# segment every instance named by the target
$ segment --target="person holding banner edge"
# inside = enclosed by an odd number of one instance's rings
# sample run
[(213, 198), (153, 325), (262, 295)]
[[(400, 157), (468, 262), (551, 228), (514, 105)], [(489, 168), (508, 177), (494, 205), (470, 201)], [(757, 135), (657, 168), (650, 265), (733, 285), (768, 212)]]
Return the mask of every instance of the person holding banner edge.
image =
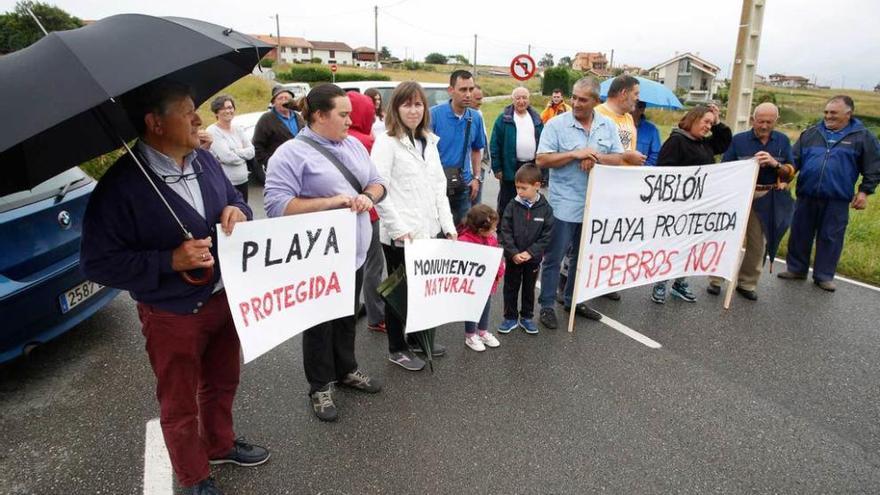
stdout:
[(303, 111), (307, 126), (297, 137), (282, 144), (270, 158), (264, 193), (264, 203), (268, 217), (275, 217), (344, 208), (348, 208), (357, 214), (356, 285), (352, 315), (316, 325), (303, 333), (303, 359), (306, 377), (310, 385), (309, 395), (314, 412), (321, 421), (334, 421), (338, 417), (333, 397), (333, 383), (369, 393), (381, 391), (381, 382), (360, 370), (355, 357), (355, 330), (357, 309), (363, 277), (363, 267), (372, 238), (369, 210), (386, 196), (384, 184), (361, 141), (349, 135), (351, 103), (344, 91), (333, 84), (323, 84), (312, 89), (303, 101)]
[[(688, 111), (663, 145), (659, 153), (657, 166), (690, 166), (711, 164), (715, 163), (715, 156), (725, 152), (730, 145), (732, 138), (732, 131), (721, 121), (719, 108), (714, 103), (707, 106), (700, 105)], [(696, 302), (696, 297), (690, 289), (686, 279), (682, 277), (675, 280), (671, 290), (672, 295), (688, 302)], [(667, 297), (667, 281), (655, 283), (652, 290), (651, 300), (658, 304), (665, 304)]]
[[(607, 165), (625, 165), (623, 151), (616, 125), (612, 121), (594, 110), (599, 103), (599, 82), (593, 77), (584, 77), (575, 82), (572, 91), (572, 111), (564, 113), (552, 119), (546, 124), (538, 146), (536, 162), (539, 167), (550, 169), (550, 189), (549, 200), (553, 210), (555, 219), (550, 241), (542, 264), (541, 287), (539, 298), (541, 323), (552, 330), (559, 326), (554, 307), (562, 257), (571, 250), (571, 267), (577, 266), (589, 172), (596, 163)], [(571, 310), (575, 276), (568, 276), (566, 283), (563, 302), (566, 312)], [(593, 320), (601, 320), (601, 315), (583, 302), (575, 305), (576, 313)]]
[[(372, 152), (372, 158), (380, 174), (387, 182), (388, 196), (377, 208), (381, 217), (380, 235), (389, 275), (404, 264), (404, 242), (415, 239), (427, 239), (442, 236), (455, 240), (458, 236), (446, 192), (446, 178), (442, 169), (437, 136), (430, 131), (430, 115), (427, 109), (427, 96), (417, 82), (403, 82), (393, 90), (386, 118), (386, 132), (377, 136)], [(389, 361), (411, 371), (420, 371), (426, 363), (412, 352), (404, 334), (404, 323), (393, 310), (386, 307), (386, 325), (389, 349)], [(432, 355), (442, 355), (446, 349), (439, 344), (431, 343)]]
[[(791, 202), (790, 193), (784, 191), (794, 175), (792, 148), (788, 137), (774, 129), (779, 116), (778, 108), (773, 103), (765, 102), (756, 106), (752, 118), (752, 128), (733, 136), (731, 144), (722, 157), (722, 162), (748, 159), (754, 157), (761, 168), (759, 172), (752, 206), (746, 226), (745, 250), (738, 274), (737, 292), (745, 298), (752, 301), (757, 301), (757, 284), (762, 271), (765, 248), (765, 233), (758, 210), (759, 200), (769, 194), (780, 194), (788, 197), (787, 201)], [(722, 279), (718, 277), (709, 277), (708, 294), (720, 295)]]

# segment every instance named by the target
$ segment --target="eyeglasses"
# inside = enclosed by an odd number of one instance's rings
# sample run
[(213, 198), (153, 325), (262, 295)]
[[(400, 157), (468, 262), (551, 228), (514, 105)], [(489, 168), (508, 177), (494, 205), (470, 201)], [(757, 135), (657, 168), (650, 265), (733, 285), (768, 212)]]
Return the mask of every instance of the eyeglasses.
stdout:
[(197, 179), (203, 173), (203, 169), (200, 163), (194, 159), (193, 166), (194, 171), (189, 173), (182, 174), (168, 175), (164, 175), (160, 176), (165, 184), (176, 184), (182, 180), (186, 180), (188, 181)]

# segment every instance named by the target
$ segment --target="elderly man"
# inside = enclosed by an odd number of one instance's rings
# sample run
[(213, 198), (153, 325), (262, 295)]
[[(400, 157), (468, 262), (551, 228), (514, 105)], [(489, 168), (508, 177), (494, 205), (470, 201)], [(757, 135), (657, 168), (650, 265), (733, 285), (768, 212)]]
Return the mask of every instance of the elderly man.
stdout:
[[(551, 329), (557, 328), (558, 324), (554, 307), (556, 291), (560, 275), (560, 264), (564, 255), (571, 251), (571, 272), (577, 264), (589, 172), (596, 163), (611, 165), (624, 165), (623, 150), (615, 123), (594, 110), (599, 103), (599, 84), (594, 78), (586, 77), (575, 82), (572, 92), (572, 110), (549, 121), (543, 130), (537, 151), (536, 163), (539, 167), (550, 169), (550, 189), (549, 200), (553, 209), (555, 220), (551, 238), (542, 264), (541, 287), (539, 302), (541, 307), (539, 319), (544, 326)], [(568, 276), (566, 283), (563, 302), (566, 312), (571, 309), (575, 276)], [(594, 320), (601, 320), (601, 315), (583, 303), (575, 306), (576, 313)]]
[[(765, 102), (755, 108), (752, 119), (752, 129), (736, 134), (733, 138), (730, 146), (723, 155), (722, 161), (742, 160), (756, 158), (761, 168), (757, 180), (752, 209), (747, 222), (745, 242), (745, 252), (738, 275), (737, 292), (747, 299), (753, 301), (757, 300), (757, 284), (761, 274), (765, 249), (764, 229), (761, 222), (759, 210), (762, 198), (769, 194), (775, 194), (780, 201), (791, 201), (789, 193), (784, 189), (791, 179), (793, 158), (789, 138), (774, 128), (779, 116), (778, 108), (773, 103)], [(706, 290), (711, 294), (716, 295), (720, 293), (722, 278), (710, 277), (710, 283)]]
[[(480, 159), (479, 189), (478, 193), (472, 202), (473, 205), (482, 203), (482, 199), (483, 187), (485, 183), (485, 179), (486, 171), (491, 169), (491, 158), (488, 149), (484, 148), (480, 150), (481, 161)], [(481, 87), (477, 84), (474, 89), (471, 106), (480, 116), (483, 123), (483, 139), (486, 144), (488, 141), (488, 134), (485, 125), (485, 120), (481, 110), (484, 95)]]
[[(201, 123), (186, 85), (161, 80), (143, 87), (124, 100), (140, 138), (133, 151), (145, 168), (141, 171), (130, 154), (122, 155), (102, 178), (91, 197), (84, 220), (82, 248), (82, 269), (90, 280), (129, 291), (137, 306), (150, 363), (157, 380), (156, 391), (164, 440), (179, 483), (195, 494), (219, 494), (210, 477), (209, 463), (231, 463), (247, 466), (262, 464), (270, 456), (266, 449), (237, 440), (233, 429), (232, 406), (239, 380), (239, 343), (221, 280), (220, 266), (215, 262), (217, 233), (214, 227), (217, 222), (228, 236), (236, 223), (252, 218), (252, 212), (211, 154), (199, 148), (198, 129)], [(181, 275), (192, 270), (203, 271), (201, 278), (208, 276), (204, 269), (214, 269), (210, 280), (185, 280)], [(195, 239), (183, 240), (182, 229), (168, 208), (191, 230)]]
[(465, 70), (456, 70), (450, 76), (448, 91), (450, 98), (449, 102), (436, 105), (430, 109), (432, 131), (440, 138), (438, 145), (441, 160), (447, 180), (447, 194), (455, 225), (460, 224), (480, 190), (480, 151), (486, 147), (485, 139), (482, 130), (484, 126), (482, 118), (479, 113), (470, 108), (475, 87), (473, 75)]
[(490, 147), (490, 152), (493, 171), (500, 184), (497, 202), (498, 218), (502, 218), (506, 206), (517, 194), (514, 181), (517, 170), (524, 165), (534, 164), (537, 147), (544, 124), (535, 110), (530, 105), (528, 88), (518, 87), (512, 91), (512, 104), (506, 106), (494, 123)]
[(282, 86), (275, 86), (272, 90), (272, 96), (270, 101), (271, 109), (262, 115), (255, 126), (252, 140), (255, 150), (255, 159), (258, 166), (265, 167), (277, 148), (282, 144), (296, 135), (305, 127), (305, 123), (300, 114), (292, 109), (294, 104), (294, 96), (292, 92)]
[(646, 156), (644, 165), (651, 166), (656, 166), (662, 142), (659, 131), (656, 125), (647, 119), (645, 112), (647, 104), (643, 101), (639, 100), (636, 105), (635, 109), (630, 113), (636, 126), (637, 143), (636, 150), (640, 153)]
[(613, 79), (609, 88), (606, 102), (596, 107), (596, 111), (612, 120), (617, 127), (621, 143), (625, 150), (624, 157), (626, 164), (633, 165), (641, 165), (645, 163), (646, 156), (637, 150), (637, 130), (631, 112), (635, 109), (639, 98), (639, 83), (637, 79), (628, 75), (622, 75)]
[[(793, 147), (794, 165), (798, 172), (797, 199), (788, 246), (787, 270), (777, 275), (784, 279), (806, 279), (813, 241), (816, 237), (813, 279), (816, 285), (830, 293), (837, 289), (833, 279), (842, 250), (848, 218), (848, 206), (860, 211), (867, 206), (867, 195), (872, 194), (880, 181), (880, 142), (858, 119), (853, 118), (854, 102), (849, 96), (839, 95), (831, 98), (825, 106), (823, 121), (803, 132)], [(852, 195), (860, 174), (862, 178), (857, 194)]]
[(566, 103), (565, 103), (562, 89), (556, 88), (551, 91), (551, 97), (546, 107), (541, 114), (541, 121), (546, 124), (551, 119), (556, 116), (566, 112), (571, 111), (571, 107)]

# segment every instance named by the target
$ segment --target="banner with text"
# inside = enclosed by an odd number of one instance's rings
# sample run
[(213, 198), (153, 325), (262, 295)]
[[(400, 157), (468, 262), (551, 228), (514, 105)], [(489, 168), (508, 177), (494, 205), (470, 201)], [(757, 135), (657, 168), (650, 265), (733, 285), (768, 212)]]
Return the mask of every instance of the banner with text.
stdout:
[(218, 224), (218, 254), (229, 305), (239, 337), (245, 362), (252, 360), (312, 326), (354, 313), (356, 237), (356, 216), (348, 210), (327, 211), (246, 222), (236, 224), (231, 236), (223, 235)]
[(407, 277), (407, 311), (406, 334), (457, 321), (478, 321), (486, 304), (502, 258), (502, 249), (477, 244), (440, 239), (414, 241), (405, 245), (405, 261)]
[(580, 250), (580, 266), (575, 293), (579, 303), (614, 291), (690, 275), (713, 275), (732, 280), (738, 270), (740, 246), (748, 218), (758, 166), (754, 159), (703, 166), (679, 167), (624, 167), (596, 166), (590, 173), (590, 191)]

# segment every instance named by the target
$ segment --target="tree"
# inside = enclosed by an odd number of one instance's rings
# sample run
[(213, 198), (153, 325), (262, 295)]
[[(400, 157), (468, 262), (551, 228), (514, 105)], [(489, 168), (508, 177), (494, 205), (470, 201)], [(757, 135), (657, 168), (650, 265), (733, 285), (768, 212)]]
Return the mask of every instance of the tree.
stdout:
[(48, 32), (67, 30), (82, 27), (82, 21), (76, 17), (70, 15), (60, 8), (40, 2), (21, 1), (17, 3), (14, 11), (0, 15), (0, 54), (10, 53), (29, 46), (44, 36), (41, 30), (32, 17), (28, 14), (26, 9), (30, 8)]
[(435, 52), (428, 54), (425, 58), (425, 62), (431, 64), (438, 64), (442, 65), (447, 64), (448, 58), (444, 55), (440, 53)]
[(572, 64), (572, 60), (569, 56), (565, 56), (560, 58), (557, 64), (558, 67), (564, 67), (571, 68)]
[(554, 67), (554, 56), (550, 53), (545, 53), (538, 63), (539, 66), (545, 69), (548, 69)]
[(447, 57), (449, 61), (450, 60), (457, 62), (455, 63), (466, 65), (470, 65), (470, 63), (468, 59), (462, 55), (460, 54), (453, 54), (455, 55), (450, 55)]
[(380, 59), (385, 60), (392, 58), (390, 51), (387, 46), (382, 46), (380, 50), (379, 55)]

